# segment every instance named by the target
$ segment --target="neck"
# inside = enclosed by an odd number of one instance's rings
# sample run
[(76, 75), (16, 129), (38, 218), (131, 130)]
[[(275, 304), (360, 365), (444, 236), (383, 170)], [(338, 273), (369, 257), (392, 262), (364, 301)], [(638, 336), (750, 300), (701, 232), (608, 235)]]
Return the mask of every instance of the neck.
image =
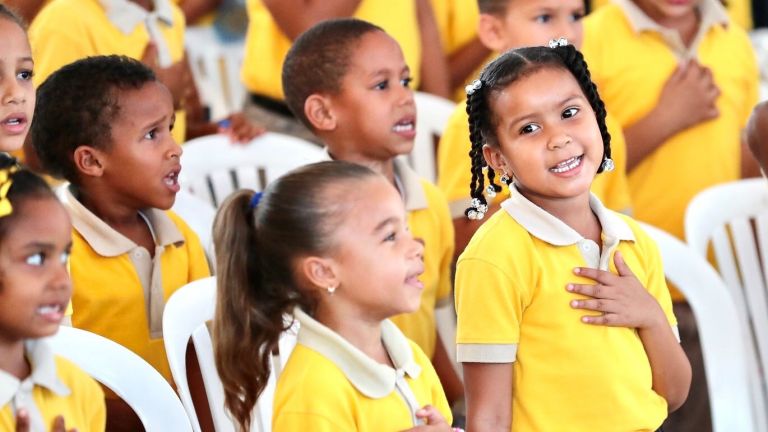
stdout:
[(143, 8), (148, 11), (150, 11), (154, 10), (154, 0), (129, 0), (132, 2)]
[(601, 226), (599, 220), (592, 210), (589, 204), (589, 192), (574, 198), (559, 199), (544, 198), (525, 191), (520, 191), (525, 197), (538, 206), (563, 222), (578, 233), (583, 237), (593, 240), (599, 245), (600, 243)]
[(698, 9), (692, 9), (691, 12), (683, 16), (670, 18), (659, 16), (651, 16), (651, 18), (663, 27), (677, 31), (687, 48), (690, 46), (698, 31), (701, 24), (700, 13)]
[(347, 313), (340, 313), (332, 308), (328, 307), (321, 302), (318, 306), (315, 315), (315, 319), (341, 336), (351, 344), (371, 358), (378, 362), (392, 366), (391, 361), (381, 339), (381, 320), (375, 320)]
[(14, 376), (20, 380), (22, 380), (29, 376), (31, 369), (26, 359), (23, 340), (17, 339), (11, 340), (4, 337), (0, 339), (0, 369)]
[(341, 148), (331, 150), (329, 147), (329, 153), (333, 160), (344, 161), (354, 163), (365, 166), (373, 171), (383, 175), (392, 183), (394, 184), (394, 163), (392, 158), (381, 160), (372, 158), (358, 151)]
[(113, 228), (119, 231), (118, 227), (135, 226), (144, 223), (139, 214), (139, 209), (129, 205), (119, 202), (115, 198), (114, 193), (101, 193), (100, 191), (89, 188), (78, 190), (77, 198), (80, 203), (95, 215)]

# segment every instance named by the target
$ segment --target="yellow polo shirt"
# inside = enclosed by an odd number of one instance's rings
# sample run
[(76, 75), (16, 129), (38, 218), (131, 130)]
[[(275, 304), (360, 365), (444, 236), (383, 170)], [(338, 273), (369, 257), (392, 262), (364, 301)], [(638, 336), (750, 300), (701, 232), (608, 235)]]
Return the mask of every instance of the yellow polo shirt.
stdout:
[(727, 19), (718, 0), (702, 0), (702, 30), (698, 40), (687, 52), (683, 52), (675, 41), (676, 34), (667, 34), (628, 0), (622, 0), (601, 8), (585, 18), (584, 51), (590, 60), (590, 70), (608, 110), (624, 128), (633, 124), (648, 114), (657, 103), (664, 84), (683, 58), (693, 56), (702, 64), (710, 68), (721, 93), (716, 103), (720, 113), (718, 118), (692, 127), (673, 136), (641, 162), (628, 176), (635, 217), (683, 238), (683, 218), (686, 207), (693, 196), (711, 186), (740, 178), (740, 134), (757, 100), (758, 75), (755, 56), (746, 33), (738, 26), (721, 24)]
[(128, 348), (152, 365), (171, 383), (173, 382), (166, 356), (162, 335), (162, 312), (166, 301), (177, 289), (192, 281), (209, 276), (209, 270), (204, 251), (196, 235), (183, 220), (172, 212), (149, 209), (142, 212), (157, 240), (153, 258), (148, 251), (117, 232), (82, 205), (73, 195), (71, 187), (66, 192), (64, 201), (73, 222), (73, 245), (70, 260), (72, 284), (73, 326), (99, 334)]
[[(241, 75), (242, 80), (249, 92), (269, 97), (276, 100), (283, 100), (281, 72), (284, 59), (292, 43), (282, 32), (261, 0), (246, 0), (249, 22), (245, 44), (245, 55)], [(403, 52), (406, 63), (410, 69), (413, 80), (413, 88), (418, 88), (420, 81), (421, 59), (421, 40), (416, 12), (416, 2), (412, 0), (361, 0), (359, 5), (353, 16), (377, 25), (383, 29), (398, 42)]]
[[(431, 359), (434, 354), (437, 335), (435, 313), (436, 306), (451, 301), (452, 282), (451, 269), (454, 250), (454, 231), (447, 203), (442, 193), (435, 185), (420, 177), (407, 163), (404, 159), (397, 158), (393, 161), (397, 188), (404, 200), (408, 226), (413, 236), (424, 241), (424, 272), (419, 278), (424, 286), (418, 311), (390, 318), (409, 339), (415, 342)], [(332, 157), (326, 152), (329, 161)]]
[(602, 225), (602, 246), (584, 238), (564, 223), (531, 202), (513, 188), (510, 198), (502, 203), (502, 209), (481, 226), (458, 261), (455, 286), (457, 314), (457, 356), (459, 362), (514, 363), (512, 415), (512, 431), (655, 431), (667, 416), (667, 404), (664, 398), (652, 390), (652, 370), (642, 343), (635, 328), (599, 326), (582, 323), (579, 319), (588, 312), (571, 308), (570, 300), (583, 297), (565, 290), (567, 283), (595, 283), (572, 272), (574, 267), (591, 267), (615, 273), (614, 252), (620, 251), (625, 261), (640, 282), (660, 304), (676, 334), (676, 323), (659, 253), (655, 244), (631, 218), (608, 210), (592, 195), (590, 205)]
[[(735, 23), (739, 25), (743, 28), (749, 30), (753, 28), (751, 0), (728, 0), (726, 6), (730, 19)], [(592, 9), (596, 9), (611, 2), (611, 0), (591, 0)]]
[[(437, 185), (443, 192), (448, 200), (452, 219), (464, 217), (464, 212), (470, 205), (471, 160), (468, 155), (470, 148), (468, 117), (466, 110), (466, 101), (458, 105), (450, 118), (439, 143), (437, 154), (437, 170), (438, 174)], [(621, 127), (609, 114), (606, 119), (606, 124), (611, 135), (612, 158), (615, 164), (614, 171), (597, 174), (590, 189), (610, 208), (631, 215), (631, 203), (626, 174), (626, 145)], [(502, 192), (491, 201), (498, 203), (509, 196), (505, 186)], [(499, 183), (497, 174), (496, 182)]]
[(16, 431), (16, 414), (19, 409), (25, 409), (29, 414), (31, 431), (50, 431), (54, 420), (59, 415), (63, 416), (67, 430), (74, 429), (85, 432), (94, 431), (105, 431), (106, 412), (103, 393), (100, 386), (89, 376), (70, 361), (55, 355), (45, 339), (32, 339), (25, 341), (25, 353), (31, 367), (31, 374), (22, 381), (5, 371), (0, 370), (0, 431)]
[[(147, 45), (152, 39), (147, 27), (141, 19), (134, 20), (129, 17), (139, 14), (133, 9), (124, 9), (122, 4), (129, 0), (112, 0), (113, 9), (106, 9), (99, 0), (57, 0), (44, 7), (33, 21), (28, 33), (35, 63), (35, 85), (39, 86), (48, 76), (63, 66), (88, 56), (118, 54), (141, 60)], [(167, 47), (167, 54), (161, 54), (161, 57), (170, 56), (167, 61), (175, 63), (184, 57), (184, 36), (185, 24), (183, 15), (178, 6), (167, 0), (155, 0), (155, 6), (160, 17), (157, 28), (162, 42), (158, 42), (158, 47), (161, 52), (166, 52), (161, 46)], [(181, 110), (176, 112), (176, 121), (173, 133), (175, 140), (179, 143), (185, 142), (186, 121), (185, 112)]]
[(300, 322), (298, 341), (278, 379), (274, 403), (273, 431), (311, 431), (315, 432), (334, 431), (402, 431), (418, 425), (415, 412), (426, 405), (437, 407), (450, 425), (452, 419), (451, 412), (439, 380), (428, 358), (414, 343), (410, 341), (387, 319), (381, 323), (381, 339), (395, 368), (378, 363), (340, 336), (297, 308), (294, 315)]

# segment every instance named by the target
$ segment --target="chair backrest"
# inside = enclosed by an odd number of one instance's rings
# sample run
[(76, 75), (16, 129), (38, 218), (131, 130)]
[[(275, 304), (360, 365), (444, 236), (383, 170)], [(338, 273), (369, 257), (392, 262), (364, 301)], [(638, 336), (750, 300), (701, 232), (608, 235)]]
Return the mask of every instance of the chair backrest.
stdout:
[[(733, 182), (711, 187), (701, 192), (692, 199), (687, 208), (685, 218), (686, 241), (703, 257), (707, 257), (709, 244), (713, 249), (717, 267), (750, 331), (744, 338), (750, 352), (751, 371), (754, 376), (752, 391), (754, 400), (763, 413), (767, 412), (768, 388), (768, 299), (765, 279), (768, 268), (768, 182), (760, 178)], [(761, 418), (762, 426), (768, 430), (768, 413)]]
[(197, 196), (217, 207), (231, 193), (242, 188), (249, 188), (260, 191), (271, 181), (291, 170), (307, 164), (327, 159), (323, 150), (315, 144), (290, 136), (274, 133), (267, 133), (246, 144), (232, 144), (226, 136), (222, 135), (205, 136), (188, 141), (184, 146), (184, 151), (181, 157), (182, 166), (181, 179), (182, 186)]
[(434, 183), (437, 177), (436, 168), (436, 150), (435, 139), (441, 136), (448, 121), (455, 108), (456, 104), (449, 100), (423, 92), (415, 92), (414, 96), (417, 112), (416, 135), (413, 151), (408, 156), (409, 163), (419, 175)]
[(244, 54), (244, 42), (230, 43), (224, 43), (220, 42), (211, 26), (188, 27), (185, 33), (186, 40), (185, 44), (192, 73), (202, 102), (209, 107), (212, 119), (221, 119), (242, 109), (246, 91), (240, 79), (240, 71)]
[(212, 242), (212, 228), (216, 210), (210, 203), (198, 197), (193, 195), (188, 191), (183, 189), (177, 193), (175, 203), (171, 209), (176, 213), (184, 220), (197, 235), (206, 252), (210, 264), (214, 263), (213, 247)]
[[(192, 282), (179, 289), (171, 296), (166, 304), (163, 316), (164, 341), (171, 371), (182, 402), (196, 432), (200, 431), (199, 421), (192, 400), (188, 383), (185, 359), (187, 347), (190, 337), (193, 342), (216, 432), (235, 431), (235, 426), (224, 406), (224, 390), (215, 365), (212, 341), (206, 322), (212, 320), (215, 312), (216, 292), (216, 281), (213, 276)], [(284, 333), (279, 342), (280, 356), (276, 358), (273, 367), (276, 372), (270, 375), (267, 386), (254, 407), (251, 431), (257, 432), (271, 432), (273, 400), (277, 377), (295, 344), (296, 333), (293, 329)]]
[(714, 432), (763, 430), (754, 428), (756, 417), (765, 413), (756, 412), (750, 400), (747, 351), (743, 337), (747, 331), (740, 317), (740, 313), (729, 291), (715, 270), (700, 256), (688, 246), (673, 236), (655, 227), (642, 225), (660, 248), (666, 277), (680, 289), (688, 301), (697, 320), (709, 393), (713, 428)]
[(148, 431), (193, 431), (183, 407), (173, 389), (157, 371), (140, 357), (124, 347), (99, 335), (83, 330), (65, 326), (61, 326), (57, 334), (49, 339), (55, 353), (75, 363), (88, 374), (113, 391), (134, 410)]

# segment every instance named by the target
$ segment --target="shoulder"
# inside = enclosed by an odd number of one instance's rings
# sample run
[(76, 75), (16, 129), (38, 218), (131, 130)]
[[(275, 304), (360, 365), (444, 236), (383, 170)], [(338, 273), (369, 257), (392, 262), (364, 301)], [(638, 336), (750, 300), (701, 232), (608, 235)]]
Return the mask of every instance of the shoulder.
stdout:
[(448, 207), (448, 202), (443, 192), (433, 183), (423, 178), (420, 178), (420, 183), (425, 195), (427, 201), (427, 205), (431, 212), (443, 219), (445, 219), (450, 223), (450, 217)]
[(97, 404), (103, 401), (103, 392), (98, 383), (75, 364), (69, 360), (60, 356), (55, 356), (56, 371), (59, 378), (71, 391), (74, 398), (89, 403)]
[(105, 20), (106, 16), (102, 7), (97, 1), (81, 0), (58, 0), (49, 2), (34, 19), (30, 26), (30, 32), (43, 32), (60, 29), (62, 30), (67, 29), (88, 28), (79, 24), (89, 23), (93, 24), (96, 22)]

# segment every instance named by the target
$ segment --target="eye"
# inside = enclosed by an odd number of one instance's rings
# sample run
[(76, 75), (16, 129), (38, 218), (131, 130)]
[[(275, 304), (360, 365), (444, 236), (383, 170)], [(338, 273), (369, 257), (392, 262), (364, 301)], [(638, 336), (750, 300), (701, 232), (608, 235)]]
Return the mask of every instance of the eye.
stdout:
[(409, 88), (412, 82), (412, 78), (410, 77), (408, 77), (401, 79), (401, 81), (400, 81), (403, 86), (404, 87)]
[(157, 130), (158, 129), (154, 128), (150, 130), (144, 135), (144, 139), (153, 140), (156, 138), (157, 134)]
[(576, 22), (582, 20), (580, 19), (584, 18), (584, 12), (582, 11), (579, 11), (572, 13), (571, 16), (572, 21)]
[(570, 108), (565, 109), (562, 114), (562, 118), (571, 118), (575, 116), (579, 111), (579, 108), (574, 107), (570, 107)]
[(538, 23), (544, 24), (549, 23), (552, 19), (552, 15), (550, 14), (542, 14), (535, 17), (535, 21)]
[(379, 90), (386, 90), (388, 87), (388, 81), (384, 80), (386, 81), (382, 81), (374, 85), (374, 89)]
[(22, 70), (17, 74), (17, 78), (22, 80), (27, 81), (31, 80), (33, 78), (34, 74), (32, 70)]
[(520, 130), (521, 135), (534, 133), (540, 129), (541, 129), (540, 126), (532, 123), (524, 125)]
[(396, 234), (395, 232), (391, 232), (384, 238), (384, 242), (394, 242), (396, 239)]
[(39, 252), (34, 254), (30, 255), (25, 258), (25, 262), (27, 265), (36, 266), (42, 266), (44, 263), (46, 258), (44, 253), (43, 252)]

